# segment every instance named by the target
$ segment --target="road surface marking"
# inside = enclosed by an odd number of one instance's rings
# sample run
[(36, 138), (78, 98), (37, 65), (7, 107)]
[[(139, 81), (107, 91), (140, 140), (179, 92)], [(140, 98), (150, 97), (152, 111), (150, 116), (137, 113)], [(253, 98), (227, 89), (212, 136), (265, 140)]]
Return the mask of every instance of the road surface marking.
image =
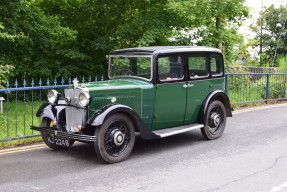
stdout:
[[(0, 156), (6, 154), (10, 154), (22, 152), (26, 151), (30, 151), (40, 149), (46, 148), (48, 147), (44, 144), (40, 144), (38, 145), (33, 145), (22, 147), (13, 148), (0, 150)], [(263, 106), (251, 108), (237, 110), (232, 113), (233, 115), (242, 113), (247, 112), (254, 111), (262, 109), (265, 109), (277, 107), (287, 106), (287, 103), (283, 103), (285, 104), (277, 104), (265, 106)], [(287, 189), (287, 181), (286, 183), (284, 183), (286, 186)], [(273, 191), (273, 188), (272, 189)], [(274, 189), (275, 191), (275, 188)]]
[(21, 147), (17, 147), (5, 149), (0, 150), (0, 154), (2, 152), (11, 151), (24, 149), (28, 148), (32, 148), (45, 146), (45, 144), (41, 144), (37, 145), (32, 145)]
[(287, 187), (287, 182), (284, 183), (279, 185), (279, 186), (274, 187), (269, 191), (272, 192), (276, 192), (284, 190), (285, 191)]
[(242, 109), (234, 111), (232, 114), (237, 114), (247, 112), (259, 110), (264, 109), (266, 109), (278, 107), (287, 106), (287, 104), (283, 103), (285, 104), (278, 104), (266, 106), (255, 107), (253, 108)]
[(25, 147), (21, 147), (12, 149), (0, 150), (0, 156), (6, 154), (18, 153), (21, 152), (34, 150), (38, 149), (47, 148), (47, 146), (43, 144), (41, 145), (37, 145)]

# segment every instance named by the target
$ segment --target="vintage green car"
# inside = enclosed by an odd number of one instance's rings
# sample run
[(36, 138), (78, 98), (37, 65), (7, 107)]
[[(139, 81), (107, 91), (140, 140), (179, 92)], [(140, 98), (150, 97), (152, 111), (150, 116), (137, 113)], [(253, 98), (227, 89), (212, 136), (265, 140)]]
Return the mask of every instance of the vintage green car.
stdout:
[(101, 159), (108, 163), (115, 163), (127, 159), (133, 148), (135, 141), (135, 132), (145, 139), (153, 139), (166, 137), (196, 129), (200, 129), (204, 137), (209, 140), (219, 138), (225, 129), (226, 117), (232, 117), (230, 102), (224, 91), (225, 80), (224, 75), (224, 65), (222, 53), (219, 49), (207, 47), (167, 46), (145, 47), (123, 49), (112, 51), (109, 56), (109, 80), (97, 82), (79, 84), (75, 78), (72, 86), (66, 88), (64, 98), (55, 90), (48, 90), (48, 102), (42, 105), (37, 113), (37, 117), (43, 117), (40, 127), (31, 125), (31, 129), (40, 131), (44, 142), (52, 149), (70, 148), (74, 141), (93, 143), (96, 152)]

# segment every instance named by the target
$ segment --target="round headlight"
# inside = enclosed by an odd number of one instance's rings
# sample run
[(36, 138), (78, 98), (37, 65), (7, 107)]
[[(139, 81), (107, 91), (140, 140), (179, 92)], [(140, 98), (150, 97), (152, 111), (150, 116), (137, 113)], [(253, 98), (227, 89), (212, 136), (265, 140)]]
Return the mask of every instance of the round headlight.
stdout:
[(89, 104), (89, 100), (90, 96), (88, 93), (80, 93), (79, 98), (79, 104), (84, 107), (88, 105)]
[(59, 93), (55, 90), (49, 90), (47, 96), (49, 103), (54, 104), (58, 99)]

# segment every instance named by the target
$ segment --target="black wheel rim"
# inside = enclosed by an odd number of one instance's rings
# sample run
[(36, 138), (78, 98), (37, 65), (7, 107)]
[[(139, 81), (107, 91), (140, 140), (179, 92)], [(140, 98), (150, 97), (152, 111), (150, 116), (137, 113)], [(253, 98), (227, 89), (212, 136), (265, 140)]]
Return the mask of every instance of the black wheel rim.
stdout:
[[(130, 140), (130, 132), (127, 126), (124, 122), (120, 121), (116, 121), (112, 123), (111, 123), (108, 128), (104, 136), (104, 147), (107, 153), (112, 156), (114, 157), (118, 157), (122, 155), (126, 150), (129, 144)], [(115, 137), (117, 135), (119, 135), (123, 136), (123, 140), (119, 143), (115, 142)]]
[(223, 126), (224, 121), (224, 117), (223, 112), (221, 108), (217, 106), (216, 106), (212, 108), (208, 116), (208, 129), (209, 133), (213, 135), (217, 135), (221, 130)]

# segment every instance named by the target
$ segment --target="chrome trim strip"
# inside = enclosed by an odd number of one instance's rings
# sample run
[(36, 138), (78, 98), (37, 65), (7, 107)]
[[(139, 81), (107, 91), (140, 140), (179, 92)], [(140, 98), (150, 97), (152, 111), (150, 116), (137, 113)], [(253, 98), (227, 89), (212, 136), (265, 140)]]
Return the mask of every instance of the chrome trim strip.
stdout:
[(187, 82), (192, 82), (190, 81), (194, 82), (203, 81), (207, 81), (221, 79), (225, 79), (224, 75), (223, 77), (216, 77), (205, 79), (188, 79)]
[(101, 90), (112, 90), (117, 89), (115, 90), (122, 89), (134, 89), (138, 88), (138, 89), (142, 88), (136, 85), (123, 85), (121, 86), (116, 86), (100, 87), (90, 87), (89, 89), (90, 91)]
[[(179, 127), (170, 128), (171, 131), (169, 132), (168, 133), (169, 129), (164, 129), (153, 131), (153, 133), (161, 137), (162, 138), (178, 134), (186, 132), (197, 129), (203, 128), (205, 126), (202, 124), (197, 124), (190, 127), (186, 127), (185, 129), (184, 126), (181, 127), (183, 127), (182, 129), (177, 129), (179, 130), (172, 131), (172, 129), (181, 128)], [(161, 132), (165, 132), (163, 131), (167, 131), (167, 133), (159, 133)]]
[(40, 127), (30, 126), (31, 129), (34, 130), (49, 134), (53, 134), (60, 137), (67, 138), (80, 141), (85, 141), (92, 142), (96, 141), (96, 136), (93, 136), (81, 134), (72, 134), (67, 132), (63, 132), (58, 130), (52, 130), (52, 127)]

